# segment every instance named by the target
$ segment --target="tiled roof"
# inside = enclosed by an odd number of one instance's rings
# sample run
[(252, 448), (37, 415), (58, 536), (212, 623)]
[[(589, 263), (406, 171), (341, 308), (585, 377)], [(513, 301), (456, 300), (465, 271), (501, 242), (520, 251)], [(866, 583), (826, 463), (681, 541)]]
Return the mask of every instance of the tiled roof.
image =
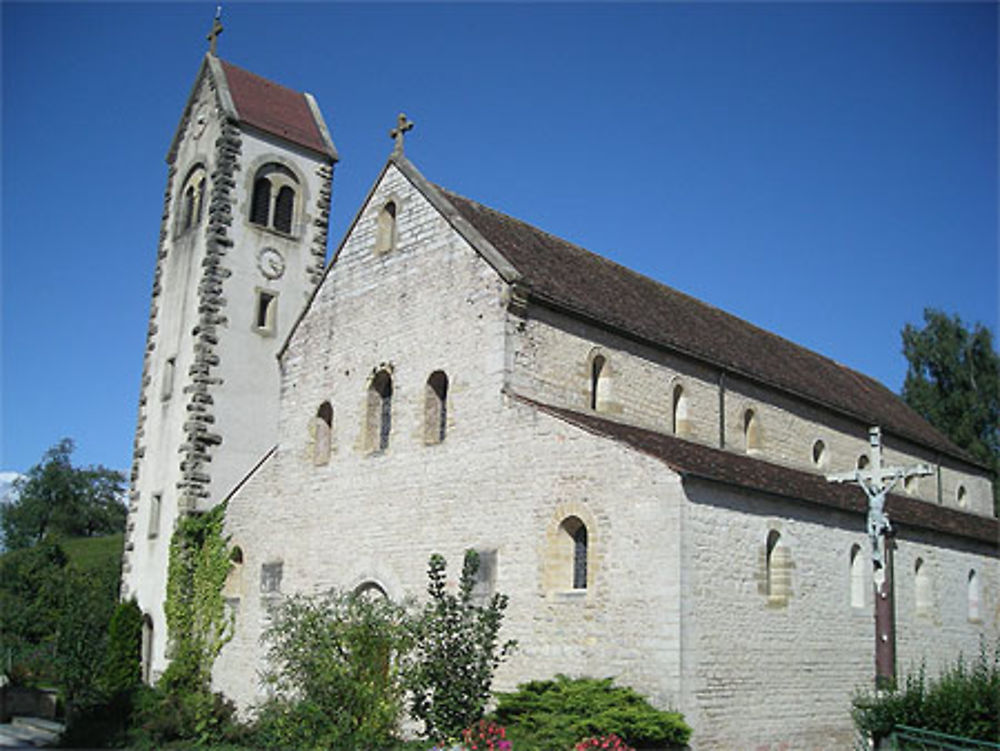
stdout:
[(239, 120), (264, 131), (281, 137), (306, 148), (325, 154), (330, 154), (330, 146), (324, 138), (304, 94), (280, 85), (225, 61), (220, 61)]
[[(617, 441), (661, 461), (684, 477), (693, 477), (858, 514), (866, 514), (867, 501), (862, 490), (854, 485), (830, 484), (822, 476), (770, 463), (757, 458), (709, 447), (672, 436), (605, 419), (593, 413), (582, 413), (540, 403), (525, 397), (514, 396), (519, 400), (589, 432)], [(991, 544), (996, 555), (996, 543), (1000, 534), (1000, 521), (967, 513), (899, 495), (889, 495), (886, 508), (892, 523), (933, 530)]]
[(647, 342), (693, 356), (704, 361), (853, 416), (863, 423), (880, 425), (883, 430), (981, 467), (981, 463), (962, 451), (887, 388), (875, 380), (725, 312), (548, 233), (437, 186), (458, 213), (482, 235), (516, 269), (531, 298), (568, 311)]

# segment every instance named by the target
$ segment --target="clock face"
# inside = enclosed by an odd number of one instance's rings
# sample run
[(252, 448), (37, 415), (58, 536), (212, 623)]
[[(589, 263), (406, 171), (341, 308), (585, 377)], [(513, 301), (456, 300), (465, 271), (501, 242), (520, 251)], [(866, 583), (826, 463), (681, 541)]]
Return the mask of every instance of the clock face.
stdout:
[(273, 248), (264, 248), (260, 253), (258, 259), (258, 268), (265, 277), (269, 279), (277, 279), (284, 273), (285, 267), (284, 258), (278, 250)]

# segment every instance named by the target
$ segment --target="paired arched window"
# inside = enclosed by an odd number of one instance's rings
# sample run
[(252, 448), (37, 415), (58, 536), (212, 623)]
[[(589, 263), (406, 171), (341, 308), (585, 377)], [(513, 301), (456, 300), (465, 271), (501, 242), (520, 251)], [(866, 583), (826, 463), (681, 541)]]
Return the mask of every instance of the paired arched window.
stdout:
[(295, 218), (295, 206), (298, 189), (298, 179), (291, 170), (277, 163), (271, 163), (265, 165), (258, 170), (254, 178), (250, 206), (250, 219), (251, 223), (287, 234), (292, 234)]
[(314, 421), (313, 464), (317, 466), (328, 464), (330, 458), (333, 418), (333, 408), (329, 401), (324, 401), (318, 409)]
[(424, 420), (425, 444), (435, 444), (444, 441), (447, 429), (447, 411), (448, 377), (443, 371), (439, 370), (432, 373), (427, 380), (425, 392), (425, 411)]
[(179, 208), (176, 221), (177, 235), (182, 234), (200, 223), (202, 218), (206, 188), (206, 175), (204, 167), (197, 165), (190, 170), (181, 188)]
[(686, 436), (689, 432), (688, 397), (682, 385), (678, 384), (674, 386), (672, 394), (671, 425), (672, 434), (679, 436)]
[(586, 525), (577, 516), (570, 516), (561, 523), (560, 530), (566, 555), (570, 562), (569, 571), (572, 579), (566, 584), (571, 584), (571, 588), (575, 590), (585, 590), (587, 586), (589, 544)]
[(743, 428), (744, 426), (744, 441), (746, 452), (756, 451), (760, 450), (762, 446), (760, 420), (755, 410), (751, 409), (747, 409), (744, 413)]
[(367, 437), (370, 450), (375, 451), (383, 451), (388, 448), (391, 430), (391, 419), (392, 415), (391, 406), (393, 390), (392, 378), (387, 370), (380, 370), (372, 378), (368, 392), (368, 414)]
[(395, 202), (391, 200), (384, 204), (377, 215), (375, 253), (388, 253), (396, 247), (396, 225), (397, 207)]
[(863, 608), (865, 604), (865, 558), (860, 545), (854, 544), (850, 550), (849, 566), (850, 586), (850, 603), (853, 608)]

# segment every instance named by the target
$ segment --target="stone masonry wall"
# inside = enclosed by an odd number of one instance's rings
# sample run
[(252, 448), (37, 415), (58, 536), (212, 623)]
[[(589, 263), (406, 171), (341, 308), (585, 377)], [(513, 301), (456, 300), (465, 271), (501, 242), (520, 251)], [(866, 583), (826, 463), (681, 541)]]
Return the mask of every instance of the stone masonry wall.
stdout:
[[(756, 412), (763, 445), (750, 453), (770, 462), (824, 474), (854, 469), (860, 456), (869, 452), (867, 424), (728, 373), (720, 385), (720, 371), (683, 356), (654, 349), (538, 306), (530, 306), (526, 319), (511, 329), (511, 385), (514, 390), (543, 402), (580, 410), (590, 409), (590, 357), (598, 351), (606, 358), (607, 395), (597, 409), (611, 418), (669, 434), (672, 430), (672, 395), (677, 384), (682, 386), (689, 400), (689, 416), (684, 438), (742, 453), (747, 451), (743, 420), (748, 409)], [(883, 437), (884, 462), (895, 465), (928, 464), (936, 472), (895, 490), (930, 502), (939, 503), (938, 466), (940, 470), (940, 504), (982, 515), (992, 516), (992, 490), (986, 472), (948, 457), (943, 457), (889, 433)], [(818, 439), (825, 443), (825, 456), (818, 465), (813, 460), (813, 446)], [(725, 420), (720, 425), (720, 400), (723, 405)], [(966, 491), (960, 503), (958, 489), (961, 484)]]

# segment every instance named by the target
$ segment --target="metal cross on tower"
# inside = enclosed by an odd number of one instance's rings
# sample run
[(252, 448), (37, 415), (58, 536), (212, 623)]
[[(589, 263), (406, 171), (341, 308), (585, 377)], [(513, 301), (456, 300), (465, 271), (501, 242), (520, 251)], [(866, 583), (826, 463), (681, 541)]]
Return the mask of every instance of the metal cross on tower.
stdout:
[(223, 29), (221, 18), (222, 8), (220, 4), (217, 8), (211, 31), (206, 38), (210, 43), (210, 54), (216, 55), (217, 40)]
[(412, 129), (414, 125), (413, 121), (409, 121), (405, 113), (399, 113), (397, 120), (397, 126), (390, 130), (389, 136), (394, 139), (395, 143), (393, 150), (393, 155), (403, 155), (403, 143), (405, 133)]
[(895, 679), (895, 632), (892, 546), (890, 538), (894, 534), (885, 508), (887, 496), (899, 481), (909, 477), (931, 475), (933, 470), (922, 463), (911, 467), (882, 467), (881, 428), (872, 426), (869, 430), (870, 464), (866, 467), (827, 476), (827, 481), (835, 483), (857, 483), (868, 497), (867, 530), (870, 540), (874, 579), (876, 647), (875, 654), (877, 687), (891, 685)]

